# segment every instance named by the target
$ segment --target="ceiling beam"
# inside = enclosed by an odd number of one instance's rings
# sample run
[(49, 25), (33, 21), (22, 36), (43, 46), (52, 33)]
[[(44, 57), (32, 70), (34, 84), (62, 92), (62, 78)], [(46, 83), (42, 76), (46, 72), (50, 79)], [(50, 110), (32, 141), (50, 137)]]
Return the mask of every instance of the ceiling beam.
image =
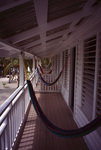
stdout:
[[(7, 42), (0, 38), (0, 46), (2, 46), (2, 49), (0, 49), (0, 53), (3, 52), (3, 51), (7, 51), (7, 52), (4, 57), (6, 57), (6, 54), (8, 54), (7, 57), (9, 57), (18, 56), (21, 52), (22, 50), (15, 47), (16, 46), (12, 46), (12, 44), (7, 43)], [(32, 57), (34, 56), (30, 53), (26, 52), (24, 52), (26, 56), (31, 57)], [(2, 54), (3, 54), (4, 53), (2, 53)]]
[(15, 44), (22, 41), (35, 36), (39, 34), (39, 27), (38, 27), (31, 29), (24, 32), (20, 33), (16, 35), (6, 39), (6, 41), (11, 42), (9, 43)]
[(41, 29), (41, 27), (42, 25), (47, 24), (47, 16), (48, 12), (47, 14), (48, 10), (48, 1), (46, 0), (32, 0), (34, 1), (34, 5), (37, 19), (38, 25)]
[(48, 51), (50, 49), (54, 49), (54, 50), (58, 47), (58, 43), (62, 40), (61, 39), (57, 39), (54, 41), (52, 41), (46, 44), (48, 45), (44, 48), (41, 44), (40, 46), (36, 46), (35, 48), (32, 48), (28, 51), (31, 53), (40, 52), (46, 50), (44, 51)]
[(70, 32), (75, 32), (77, 27), (75, 26), (78, 22), (80, 19), (79, 17), (78, 19), (74, 19), (70, 26), (70, 28), (66, 31), (68, 32), (65, 32), (64, 36), (63, 34), (63, 39), (66, 40), (67, 36)]
[(42, 50), (42, 46), (36, 46), (38, 47), (29, 49), (29, 52), (32, 53), (37, 51), (41, 51)]
[(96, 0), (88, 0), (83, 9), (83, 12), (85, 12), (85, 14), (88, 14), (90, 10), (91, 12), (91, 8), (93, 10), (92, 6), (94, 2), (95, 4)]
[(53, 57), (54, 55), (55, 54), (56, 54), (54, 50), (50, 50), (48, 51), (44, 51), (40, 53), (37, 53), (36, 55), (42, 58), (43, 57)]
[[(46, 31), (50, 30), (63, 25), (74, 21), (74, 20), (79, 19), (83, 17), (85, 17), (91, 15), (95, 13), (93, 9), (88, 9), (90, 10), (86, 12), (85, 10), (87, 9), (84, 7), (84, 10), (77, 12), (61, 18), (54, 21), (50, 22), (46, 24), (40, 24), (40, 27), (37, 27), (33, 29), (26, 31), (17, 35), (13, 36), (10, 38), (9, 38), (5, 40), (10, 41), (14, 44), (18, 42), (22, 41), (28, 38), (35, 36), (39, 34), (44, 34), (45, 36)], [(43, 22), (45, 23), (44, 20)]]
[(41, 41), (44, 47), (46, 41), (45, 41), (43, 37), (47, 36), (46, 35), (46, 31), (45, 33), (41, 33), (43, 32), (43, 28), (42, 27), (43, 25), (47, 25), (47, 21), (48, 7), (48, 0), (34, 0), (34, 4), (36, 15), (37, 20), (40, 32), (40, 35)]
[(28, 44), (25, 44), (27, 45), (22, 47), (23, 49), (27, 49), (31, 47), (35, 46), (39, 44), (41, 44), (41, 40), (39, 40), (41, 39), (37, 40)]
[[(56, 33), (49, 36), (43, 37), (43, 40), (47, 41), (53, 39), (57, 37), (62, 36), (66, 33), (67, 33), (68, 29), (61, 31)], [(27, 48), (37, 45), (35, 44), (40, 44), (41, 42), (40, 38), (39, 40), (38, 40), (34, 42), (30, 42), (29, 44), (24, 44), (26, 45), (22, 46), (23, 49), (27, 49)]]

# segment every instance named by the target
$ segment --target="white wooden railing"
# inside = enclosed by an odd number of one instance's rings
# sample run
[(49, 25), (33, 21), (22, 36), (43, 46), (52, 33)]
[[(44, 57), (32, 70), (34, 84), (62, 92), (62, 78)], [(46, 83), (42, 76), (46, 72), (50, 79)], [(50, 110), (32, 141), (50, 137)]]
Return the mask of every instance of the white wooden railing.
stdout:
[[(55, 84), (51, 86), (47, 86), (43, 83), (42, 82), (40, 78), (36, 89), (34, 90), (41, 92), (60, 92), (61, 90), (61, 76), (59, 80), (56, 84)], [(59, 75), (55, 74), (43, 74), (42, 76), (46, 82), (47, 81), (49, 83), (53, 82), (57, 77)]]
[[(27, 86), (26, 83), (25, 83), (23, 87), (18, 87), (20, 88), (16, 89), (14, 93), (1, 105), (0, 110), (0, 150), (11, 150), (15, 144), (20, 130), (27, 112), (30, 103), (30, 99)], [(30, 77), (30, 79), (33, 85), (34, 90), (41, 92), (41, 91), (46, 92), (56, 92), (60, 91), (60, 81), (58, 82), (54, 85), (50, 87), (48, 87), (41, 82), (38, 77), (37, 73), (35, 71), (35, 74), (32, 74)], [(58, 75), (43, 75), (43, 77), (47, 82), (51, 82), (55, 80), (57, 76)], [(37, 84), (37, 89), (36, 87)]]
[[(30, 98), (28, 93), (28, 89), (26, 83), (25, 83), (23, 87), (18, 87), (20, 88), (16, 89), (14, 93), (1, 105), (0, 110), (0, 150), (11, 150), (14, 145), (16, 140), (22, 124), (26, 113), (28, 109), (30, 102)], [(37, 73), (30, 75), (30, 79), (32, 82), (34, 89), (36, 88), (36, 85), (38, 81), (38, 76), (34, 75)]]

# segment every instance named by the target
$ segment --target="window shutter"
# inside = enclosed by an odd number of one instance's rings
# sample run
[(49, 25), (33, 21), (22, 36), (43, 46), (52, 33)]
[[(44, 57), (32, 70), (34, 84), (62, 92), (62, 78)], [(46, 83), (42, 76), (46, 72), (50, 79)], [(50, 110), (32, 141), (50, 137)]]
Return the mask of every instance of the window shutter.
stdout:
[(68, 77), (67, 73), (67, 68), (68, 70), (67, 66), (67, 62), (66, 64), (67, 59), (68, 55), (68, 50), (66, 50), (65, 53), (65, 60), (64, 65), (66, 63), (65, 67), (64, 70), (64, 87), (67, 88), (67, 75)]
[(81, 107), (84, 113), (88, 119), (88, 120), (92, 120), (93, 103), (93, 99), (94, 87), (94, 83), (95, 67), (95, 62), (96, 46), (96, 36), (93, 37), (88, 39), (84, 41), (84, 58), (83, 62), (84, 60), (83, 65), (83, 77), (82, 92), (82, 103)]
[(97, 89), (98, 87), (97, 94), (97, 101), (96, 110), (96, 114), (97, 116), (101, 114), (101, 47), (100, 49), (100, 56), (98, 57), (100, 57), (99, 61), (98, 74), (98, 86)]
[[(62, 55), (62, 68), (63, 68), (65, 60), (65, 54), (63, 50)], [(63, 70), (62, 77), (62, 81), (64, 84), (64, 72)]]
[[(98, 78), (97, 83), (98, 81), (97, 86), (97, 95), (96, 108), (96, 116), (97, 116), (101, 114), (101, 43), (100, 45), (100, 49), (99, 56), (98, 60), (99, 58), (98, 65)], [(97, 129), (99, 135), (101, 136), (101, 127)], [(101, 36), (100, 35), (100, 37), (101, 37)], [(101, 42), (101, 39), (100, 40)]]

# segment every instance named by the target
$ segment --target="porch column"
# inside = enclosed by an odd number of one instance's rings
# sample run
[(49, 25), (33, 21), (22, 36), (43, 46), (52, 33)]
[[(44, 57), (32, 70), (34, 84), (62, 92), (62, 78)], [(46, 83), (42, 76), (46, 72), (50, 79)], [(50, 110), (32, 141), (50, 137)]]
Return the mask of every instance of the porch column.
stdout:
[[(24, 85), (24, 70), (22, 58), (22, 55), (24, 59), (24, 53), (22, 54), (20, 54), (19, 59), (19, 86), (23, 87)], [(21, 115), (22, 121), (24, 119), (25, 109), (26, 108), (25, 103), (25, 92), (23, 88), (23, 93), (20, 100), (21, 102), (20, 101), (21, 105), (20, 103), (21, 107), (21, 110), (18, 111), (21, 111)]]
[(39, 65), (39, 58), (37, 58), (37, 69)]
[(41, 58), (40, 60), (40, 63), (39, 63), (41, 67)]
[(36, 55), (35, 58), (35, 62), (36, 60), (35, 65), (37, 69), (37, 67), (38, 62), (36, 61), (38, 61)]
[(20, 77), (19, 82), (19, 86), (23, 86), (24, 84), (24, 70), (23, 66), (22, 55), (23, 55), (24, 58), (24, 54), (20, 55), (22, 54), (20, 54), (19, 59), (19, 79)]
[(33, 74), (35, 71), (35, 57), (34, 55), (33, 62)]
[(36, 75), (35, 71), (36, 67), (36, 57), (34, 55), (33, 60), (33, 69), (34, 77), (32, 81), (33, 87), (35, 90), (36, 86)]

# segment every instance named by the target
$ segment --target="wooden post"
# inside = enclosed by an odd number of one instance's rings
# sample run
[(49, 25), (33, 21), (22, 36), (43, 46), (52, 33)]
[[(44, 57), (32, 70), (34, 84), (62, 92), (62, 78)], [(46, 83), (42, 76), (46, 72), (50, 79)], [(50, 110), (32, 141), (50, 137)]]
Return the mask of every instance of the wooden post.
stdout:
[[(20, 54), (19, 59), (19, 79), (20, 77), (19, 82), (19, 86), (23, 86), (24, 84), (24, 70), (23, 65), (22, 56)], [(23, 54), (22, 54), (23, 56), (25, 55)]]
[(33, 74), (35, 71), (35, 56), (33, 59)]
[[(22, 55), (24, 59), (24, 53), (22, 53), (21, 55), (20, 53), (19, 60), (19, 79), (20, 77), (19, 82), (19, 86), (23, 87), (24, 85), (24, 78), (25, 80), (24, 75), (24, 69), (22, 57)], [(23, 120), (24, 115), (23, 115), (25, 112), (25, 93), (23, 88), (23, 93), (21, 97), (21, 116)], [(20, 110), (19, 109), (19, 111), (20, 111)]]

